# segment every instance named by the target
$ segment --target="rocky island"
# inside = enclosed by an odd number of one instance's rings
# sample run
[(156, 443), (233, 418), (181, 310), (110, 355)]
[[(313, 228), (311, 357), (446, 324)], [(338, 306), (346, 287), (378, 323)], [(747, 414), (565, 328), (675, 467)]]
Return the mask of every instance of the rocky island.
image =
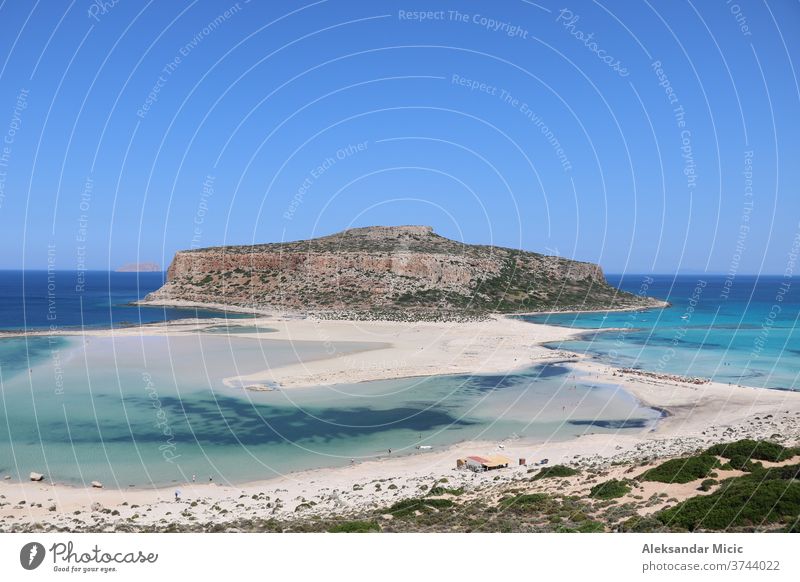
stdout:
[(217, 304), (245, 308), (311, 312), (323, 317), (355, 319), (456, 319), (490, 314), (569, 310), (635, 309), (662, 306), (662, 302), (620, 291), (608, 284), (599, 265), (509, 248), (466, 244), (439, 236), (428, 226), (376, 226), (350, 229), (329, 236), (293, 242), (205, 248), (177, 252), (169, 268), (166, 285), (145, 297), (144, 304)]

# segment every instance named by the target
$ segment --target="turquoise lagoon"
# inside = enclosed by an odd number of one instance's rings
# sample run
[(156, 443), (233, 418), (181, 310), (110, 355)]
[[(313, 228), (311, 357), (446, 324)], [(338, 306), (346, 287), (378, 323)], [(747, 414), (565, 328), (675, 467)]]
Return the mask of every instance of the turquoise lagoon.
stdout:
[[(268, 478), (291, 471), (340, 465), (387, 455), (418, 454), (417, 445), (431, 445), (434, 450), (460, 441), (529, 438), (560, 440), (587, 433), (647, 430), (660, 414), (642, 406), (616, 386), (593, 385), (562, 364), (547, 365), (511, 375), (483, 376), (442, 376), (268, 392), (252, 392), (226, 386), (224, 378), (325, 356), (331, 346), (320, 342), (287, 342), (268, 339), (268, 333), (228, 336), (213, 330), (195, 335), (91, 337), (73, 336), (8, 338), (0, 340), (0, 474), (24, 480), (31, 471), (43, 472), (58, 482), (81, 484), (100, 479), (107, 487), (145, 487), (187, 481), (196, 475), (198, 481), (239, 482)], [(333, 346), (341, 354), (370, 348), (370, 344), (340, 343)]]

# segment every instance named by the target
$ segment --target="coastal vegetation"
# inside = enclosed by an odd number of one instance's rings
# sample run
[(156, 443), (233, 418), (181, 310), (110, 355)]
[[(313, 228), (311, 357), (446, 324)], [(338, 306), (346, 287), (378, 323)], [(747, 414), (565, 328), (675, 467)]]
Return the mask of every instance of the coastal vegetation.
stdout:
[(569, 477), (579, 474), (579, 470), (563, 465), (552, 465), (552, 466), (543, 468), (532, 477), (533, 481), (550, 478)]
[(760, 461), (781, 462), (792, 458), (800, 453), (800, 447), (785, 447), (771, 441), (757, 441), (750, 439), (744, 439), (730, 443), (714, 445), (707, 450), (707, 454), (722, 457), (728, 460), (728, 464), (733, 468), (744, 470), (752, 466), (753, 461)]
[(782, 526), (785, 531), (797, 531), (800, 518), (800, 465), (795, 465), (765, 469), (759, 467), (749, 474), (724, 480), (716, 491), (708, 495), (692, 497), (672, 508), (664, 510), (657, 515), (658, 520), (671, 529), (718, 531), (743, 528), (765, 529), (775, 525)]
[(602, 500), (614, 499), (622, 497), (631, 492), (631, 486), (628, 482), (615, 479), (613, 479), (594, 486), (590, 489), (589, 497)]
[(435, 485), (429, 489), (428, 494), (430, 496), (434, 496), (451, 495), (458, 496), (464, 493), (464, 488), (452, 488), (444, 487), (440, 485)]
[(672, 459), (644, 472), (639, 478), (641, 481), (654, 481), (664, 483), (687, 483), (698, 479), (707, 477), (714, 469), (720, 465), (718, 459), (710, 454), (705, 454), (689, 457)]
[(352, 521), (347, 521), (331, 525), (327, 530), (330, 533), (367, 533), (380, 531), (380, 527), (378, 523), (374, 521), (356, 520)]

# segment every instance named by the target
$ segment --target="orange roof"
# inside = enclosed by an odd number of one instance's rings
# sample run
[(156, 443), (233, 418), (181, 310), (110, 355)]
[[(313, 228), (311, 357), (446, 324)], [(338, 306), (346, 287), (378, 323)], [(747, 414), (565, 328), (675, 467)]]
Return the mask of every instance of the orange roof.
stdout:
[(490, 456), (488, 459), (490, 466), (495, 466), (509, 464), (511, 463), (511, 460), (504, 456), (500, 455)]
[(490, 461), (488, 459), (480, 456), (474, 455), (476, 456), (468, 456), (467, 458), (468, 460), (472, 460), (482, 464), (486, 464)]

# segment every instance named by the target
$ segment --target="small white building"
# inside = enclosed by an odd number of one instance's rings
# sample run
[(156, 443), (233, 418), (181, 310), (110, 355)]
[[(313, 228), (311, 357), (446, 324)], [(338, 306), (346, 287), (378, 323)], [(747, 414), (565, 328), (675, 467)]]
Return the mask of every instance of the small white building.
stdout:
[(511, 462), (511, 460), (506, 457), (498, 455), (483, 457), (485, 456), (469, 456), (464, 459), (460, 459), (456, 466), (464, 466), (472, 471), (479, 472), (508, 467)]

